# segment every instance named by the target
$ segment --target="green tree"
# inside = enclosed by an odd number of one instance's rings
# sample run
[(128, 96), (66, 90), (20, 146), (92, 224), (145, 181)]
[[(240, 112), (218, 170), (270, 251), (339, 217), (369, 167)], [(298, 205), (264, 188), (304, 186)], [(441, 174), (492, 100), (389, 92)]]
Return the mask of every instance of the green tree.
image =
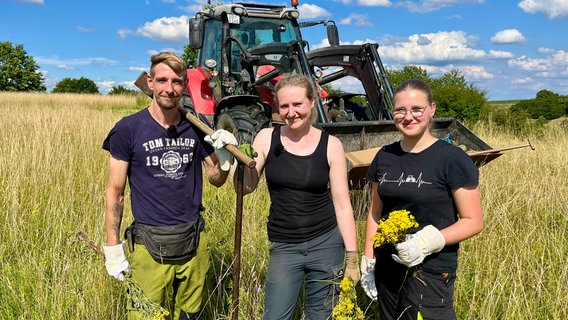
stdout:
[(52, 91), (52, 93), (83, 93), (92, 94), (99, 93), (97, 85), (92, 80), (87, 78), (82, 77), (78, 79), (70, 78), (65, 78), (56, 84), (56, 85)]
[(11, 42), (0, 42), (0, 91), (36, 92), (45, 92), (46, 90), (44, 83), (43, 75), (37, 71), (39, 68), (32, 56), (28, 56), (22, 44), (13, 46)]
[(341, 93), (343, 92), (341, 89), (335, 88), (330, 84), (324, 84), (326, 85), (322, 85), (321, 88), (323, 90), (330, 95), (335, 94)]
[(189, 45), (185, 45), (184, 48), (184, 52), (182, 56), (182, 57), (186, 62), (187, 63), (189, 68), (193, 68), (196, 67), (197, 63), (198, 54), (198, 50), (190, 47)]
[(511, 107), (511, 112), (518, 112), (522, 110), (529, 114), (530, 118), (537, 119), (541, 117), (547, 120), (557, 119), (565, 115), (568, 107), (567, 99), (566, 98), (548, 90), (542, 90), (537, 93), (535, 98), (521, 101)]
[(463, 74), (458, 70), (454, 69), (446, 73), (439, 78), (433, 80), (431, 85), (435, 102), (437, 106), (436, 111), (438, 117), (453, 117), (458, 119), (474, 121), (478, 120), (482, 108), (487, 102), (487, 92), (476, 88), (467, 82)]
[(463, 74), (458, 70), (452, 70), (444, 74), (438, 78), (432, 78), (425, 69), (417, 66), (405, 66), (399, 70), (387, 70), (387, 74), (394, 88), (399, 85), (404, 81), (410, 79), (419, 79), (424, 81), (431, 87), (434, 101), (437, 105), (436, 112), (436, 117), (452, 117), (461, 120), (466, 120), (475, 121), (479, 119), (481, 109), (487, 102), (486, 92), (476, 88), (466, 80)]
[(119, 86), (113, 86), (111, 90), (112, 91), (109, 91), (108, 95), (136, 95), (140, 92), (139, 91), (128, 89), (121, 85), (117, 85)]
[(407, 65), (400, 69), (387, 69), (387, 75), (392, 85), (393, 89), (396, 89), (396, 87), (406, 80), (411, 79), (419, 79), (424, 81), (430, 85), (433, 79), (428, 74), (426, 70), (417, 66)]

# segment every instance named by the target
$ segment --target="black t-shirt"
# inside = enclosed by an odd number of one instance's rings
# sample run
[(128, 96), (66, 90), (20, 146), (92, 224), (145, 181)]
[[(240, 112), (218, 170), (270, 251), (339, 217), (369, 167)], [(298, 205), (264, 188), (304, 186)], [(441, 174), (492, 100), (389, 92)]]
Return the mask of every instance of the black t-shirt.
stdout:
[(329, 189), (329, 167), (327, 156), (328, 133), (322, 132), (320, 140), (316, 149), (311, 155), (301, 156), (287, 152), (281, 144), (279, 127), (275, 127), (272, 136), (270, 150), (266, 160), (265, 173), (271, 201), (267, 227), (269, 240), (278, 242), (291, 243), (299, 243), (313, 239), (333, 229), (337, 224), (335, 213)]
[[(440, 230), (454, 224), (458, 219), (458, 212), (452, 196), (452, 190), (467, 186), (478, 186), (479, 171), (469, 156), (459, 148), (440, 140), (418, 153), (407, 153), (402, 150), (399, 142), (384, 146), (376, 155), (368, 170), (367, 180), (379, 183), (378, 192), (384, 206), (381, 216), (385, 217), (394, 210), (406, 209), (414, 216), (419, 226), (416, 230), (411, 230), (411, 234), (428, 225), (432, 225)], [(447, 246), (439, 253), (428, 256), (424, 261), (423, 268), (433, 271), (454, 271), (457, 267), (457, 251), (460, 245), (456, 244)], [(381, 259), (391, 259), (390, 255)], [(392, 253), (387, 250), (384, 255)]]

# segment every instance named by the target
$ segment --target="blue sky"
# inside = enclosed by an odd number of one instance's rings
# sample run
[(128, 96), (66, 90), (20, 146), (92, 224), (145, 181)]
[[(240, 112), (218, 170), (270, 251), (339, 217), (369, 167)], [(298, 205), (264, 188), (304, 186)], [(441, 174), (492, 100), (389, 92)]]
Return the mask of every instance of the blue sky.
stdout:
[[(435, 78), (452, 69), (459, 69), (473, 86), (487, 91), (490, 100), (533, 99), (538, 91), (546, 89), (562, 95), (568, 94), (568, 0), (354, 0), (300, 1), (301, 21), (331, 19), (338, 24), (341, 43), (349, 44), (372, 42), (380, 43), (379, 51), (386, 68), (399, 68), (405, 65), (419, 65)], [(103, 94), (119, 84), (134, 89), (132, 83), (143, 70), (148, 70), (150, 55), (167, 49), (182, 54), (188, 37), (187, 19), (203, 6), (207, 1), (183, 0), (110, 1), (54, 0), (0, 0), (0, 40), (23, 45), (27, 53), (35, 59), (44, 75), (48, 92), (62, 79), (86, 77), (94, 81)], [(327, 44), (326, 33), (322, 26), (302, 30), (312, 49)], [(263, 3), (289, 5), (288, 1), (258, 0)]]

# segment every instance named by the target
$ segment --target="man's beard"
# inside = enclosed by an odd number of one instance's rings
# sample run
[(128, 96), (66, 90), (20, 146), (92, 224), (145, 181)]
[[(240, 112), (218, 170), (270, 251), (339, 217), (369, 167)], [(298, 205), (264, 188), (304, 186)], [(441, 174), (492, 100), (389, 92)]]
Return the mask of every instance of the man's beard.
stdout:
[(174, 109), (177, 108), (178, 104), (179, 103), (174, 103), (173, 104), (172, 99), (165, 99), (163, 100), (159, 98), (157, 100), (158, 106), (162, 109), (166, 111), (169, 111)]

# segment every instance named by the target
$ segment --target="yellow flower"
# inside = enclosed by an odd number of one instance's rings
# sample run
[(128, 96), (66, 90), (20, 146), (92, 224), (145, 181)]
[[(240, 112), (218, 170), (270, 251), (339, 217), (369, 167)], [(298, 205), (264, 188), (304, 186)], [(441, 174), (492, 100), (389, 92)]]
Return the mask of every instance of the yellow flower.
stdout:
[(386, 219), (384, 218), (379, 220), (376, 233), (371, 239), (373, 242), (375, 248), (387, 243), (397, 243), (405, 240), (406, 233), (410, 229), (418, 226), (418, 224), (408, 210), (397, 210), (390, 213)]
[(344, 277), (340, 284), (340, 289), (339, 302), (334, 308), (332, 312), (332, 318), (335, 320), (363, 320), (364, 316), (362, 310), (358, 307), (357, 303), (357, 299), (355, 287), (353, 281), (348, 277)]

